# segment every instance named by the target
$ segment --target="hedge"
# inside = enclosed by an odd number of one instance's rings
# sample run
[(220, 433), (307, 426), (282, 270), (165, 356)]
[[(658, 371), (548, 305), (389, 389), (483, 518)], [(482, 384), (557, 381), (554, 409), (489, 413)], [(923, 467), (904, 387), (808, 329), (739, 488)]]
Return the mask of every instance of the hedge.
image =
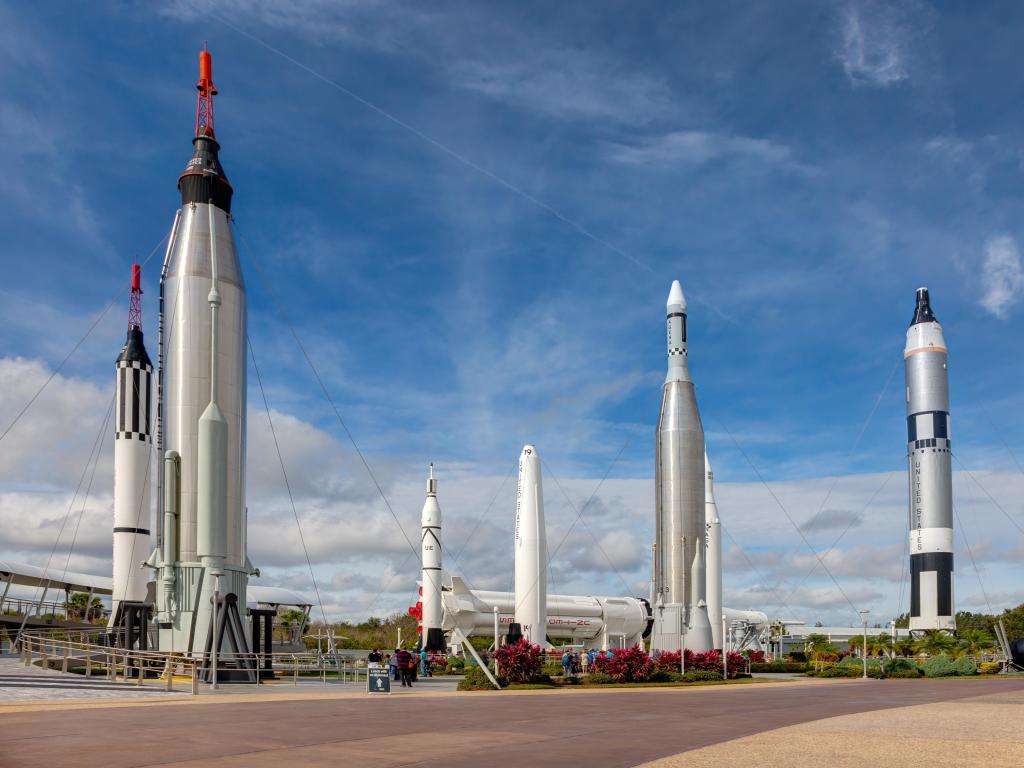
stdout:
[(802, 673), (808, 671), (812, 666), (804, 662), (780, 661), (757, 663), (750, 663), (750, 672), (767, 673)]

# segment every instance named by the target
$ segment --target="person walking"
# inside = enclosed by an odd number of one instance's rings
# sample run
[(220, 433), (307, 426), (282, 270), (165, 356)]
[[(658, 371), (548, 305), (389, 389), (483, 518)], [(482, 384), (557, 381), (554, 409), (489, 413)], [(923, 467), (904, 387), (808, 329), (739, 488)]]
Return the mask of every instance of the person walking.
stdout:
[(375, 667), (379, 667), (381, 665), (382, 657), (380, 652), (378, 649), (374, 648), (368, 656), (368, 662), (369, 666)]
[(429, 674), (429, 656), (427, 651), (425, 648), (420, 651), (419, 657), (420, 665), (420, 675), (426, 678)]
[(563, 668), (563, 677), (570, 677), (571, 665), (572, 661), (570, 652), (567, 649), (563, 654), (561, 660), (561, 664)]
[(396, 652), (396, 659), (402, 687), (412, 687), (412, 665), (414, 664), (412, 656), (406, 649), (398, 649)]

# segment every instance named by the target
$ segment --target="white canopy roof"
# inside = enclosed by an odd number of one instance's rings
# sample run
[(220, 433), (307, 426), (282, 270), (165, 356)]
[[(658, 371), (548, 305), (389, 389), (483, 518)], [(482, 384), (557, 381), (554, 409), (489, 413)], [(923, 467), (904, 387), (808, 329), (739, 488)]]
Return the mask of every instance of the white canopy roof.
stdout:
[(75, 572), (51, 565), (48, 569), (34, 565), (0, 560), (0, 579), (19, 585), (45, 587), (56, 590), (68, 590), (93, 593), (99, 595), (111, 595), (113, 589), (112, 578)]

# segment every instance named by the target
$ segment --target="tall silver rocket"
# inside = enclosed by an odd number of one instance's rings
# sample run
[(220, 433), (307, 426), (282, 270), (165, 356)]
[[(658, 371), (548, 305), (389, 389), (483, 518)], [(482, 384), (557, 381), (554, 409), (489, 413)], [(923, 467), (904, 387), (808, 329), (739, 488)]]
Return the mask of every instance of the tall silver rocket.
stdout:
[(955, 631), (955, 618), (953, 588), (953, 526), (949, 399), (948, 388), (948, 355), (942, 329), (931, 309), (928, 288), (917, 289), (915, 313), (907, 332), (904, 354), (906, 391), (908, 474), (909, 478), (909, 540), (911, 587), (910, 631), (932, 629)]
[(705, 597), (705, 505), (704, 436), (693, 383), (688, 367), (686, 302), (679, 281), (672, 282), (666, 308), (668, 365), (656, 438), (656, 529), (653, 605), (654, 621), (651, 649), (674, 651), (685, 647), (695, 652), (704, 652), (714, 646)]
[(151, 461), (152, 442), (151, 427), (155, 404), (152, 383), (153, 366), (144, 345), (141, 317), (141, 281), (140, 266), (136, 263), (133, 267), (129, 308), (129, 325), (125, 343), (116, 362), (117, 375), (115, 409), (114, 480), (113, 575), (112, 609), (110, 616), (111, 626), (120, 621), (119, 610), (121, 602), (143, 602), (147, 596), (147, 572), (140, 567), (149, 552), (151, 497), (150, 479), (155, 462)]
[(519, 460), (514, 547), (514, 592), (515, 596), (514, 613), (515, 622), (520, 624), (523, 636), (531, 643), (547, 647), (547, 575), (547, 554), (540, 458), (534, 445), (528, 444), (523, 447)]
[(423, 648), (429, 651), (444, 651), (445, 645), (442, 624), (442, 561), (441, 528), (442, 518), (440, 506), (437, 497), (437, 481), (433, 473), (433, 467), (431, 463), (427, 487), (427, 496), (422, 509), (421, 518), (422, 617), (421, 621), (422, 631), (421, 643)]
[(189, 652), (200, 651), (209, 641), (212, 590), (245, 612), (247, 579), (254, 573), (245, 552), (246, 358), (246, 293), (230, 223), (232, 190), (219, 159), (220, 146), (214, 132), (212, 64), (209, 52), (200, 53), (199, 93), (193, 155), (177, 181), (182, 203), (176, 217), (161, 280), (161, 419), (160, 444), (165, 456), (162, 480), (162, 532), (157, 620), (161, 628), (160, 649)]

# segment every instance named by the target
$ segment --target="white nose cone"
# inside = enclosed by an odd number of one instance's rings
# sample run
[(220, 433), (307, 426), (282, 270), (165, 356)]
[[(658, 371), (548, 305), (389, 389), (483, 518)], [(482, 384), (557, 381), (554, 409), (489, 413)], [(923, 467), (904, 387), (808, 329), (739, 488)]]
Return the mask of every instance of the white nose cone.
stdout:
[(686, 308), (686, 301), (679, 280), (674, 280), (672, 283), (669, 296), (667, 302), (667, 307), (681, 307), (684, 311)]
[(540, 459), (535, 447), (527, 443), (520, 454), (517, 492), (514, 555), (515, 585), (515, 619), (528, 641), (546, 647), (547, 607), (547, 555)]

